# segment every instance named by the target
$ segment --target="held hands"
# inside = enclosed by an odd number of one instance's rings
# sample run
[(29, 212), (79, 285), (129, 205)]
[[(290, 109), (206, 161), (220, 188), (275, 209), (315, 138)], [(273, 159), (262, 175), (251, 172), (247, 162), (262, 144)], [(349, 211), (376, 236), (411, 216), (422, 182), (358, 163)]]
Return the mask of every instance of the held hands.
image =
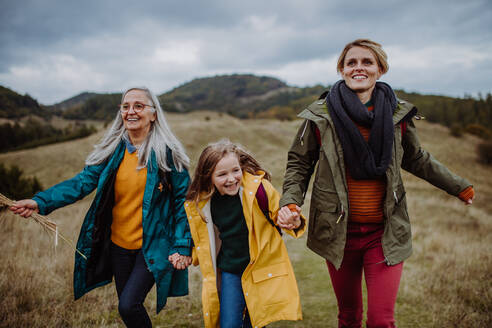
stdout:
[(192, 258), (189, 256), (180, 255), (179, 253), (174, 253), (168, 257), (168, 259), (172, 264), (175, 269), (179, 270), (183, 270), (189, 266), (192, 262)]
[(9, 208), (12, 212), (25, 218), (27, 218), (31, 216), (33, 212), (39, 212), (38, 204), (34, 200), (30, 199), (23, 199), (25, 200), (20, 200), (13, 203), (13, 205)]
[(277, 222), (278, 226), (281, 228), (288, 230), (293, 230), (299, 228), (301, 224), (300, 211), (300, 209), (296, 204), (294, 210), (289, 209), (288, 205), (283, 207), (278, 211)]

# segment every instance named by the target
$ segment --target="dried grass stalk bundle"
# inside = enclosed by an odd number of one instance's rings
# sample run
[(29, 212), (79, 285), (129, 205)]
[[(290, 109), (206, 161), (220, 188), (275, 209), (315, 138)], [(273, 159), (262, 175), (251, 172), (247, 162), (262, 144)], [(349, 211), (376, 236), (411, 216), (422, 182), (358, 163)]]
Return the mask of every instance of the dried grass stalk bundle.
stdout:
[[(64, 241), (74, 250), (80, 254), (83, 258), (87, 260), (87, 257), (74, 246), (72, 241), (61, 234), (58, 230), (57, 224), (49, 219), (48, 217), (39, 214), (34, 211), (30, 217), (36, 222), (40, 224), (44, 229), (55, 234), (55, 247), (58, 243), (58, 238), (60, 238)], [(12, 206), (14, 202), (2, 194), (0, 192), (0, 208), (4, 206), (8, 207)]]

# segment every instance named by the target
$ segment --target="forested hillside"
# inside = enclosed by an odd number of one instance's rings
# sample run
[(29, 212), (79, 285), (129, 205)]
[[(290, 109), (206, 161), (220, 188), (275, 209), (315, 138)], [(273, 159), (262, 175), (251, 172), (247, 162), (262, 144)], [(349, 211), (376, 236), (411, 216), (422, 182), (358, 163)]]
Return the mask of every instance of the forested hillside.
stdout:
[(91, 119), (109, 121), (114, 119), (121, 101), (121, 93), (114, 93), (112, 94), (101, 94), (95, 95), (86, 100), (85, 102), (78, 104), (63, 111), (62, 116), (67, 119), (81, 119), (79, 120)]
[(98, 95), (97, 93), (87, 92), (82, 92), (82, 93), (51, 106), (48, 107), (55, 110), (63, 111), (69, 108), (75, 107), (81, 105), (91, 98)]
[[(311, 87), (293, 87), (275, 78), (248, 74), (233, 74), (195, 79), (159, 96), (160, 101), (165, 111), (182, 113), (207, 110), (227, 113), (238, 118), (272, 118), (284, 120), (294, 120), (297, 114), (318, 98), (321, 93), (329, 88), (329, 86), (316, 85)], [(416, 105), (420, 114), (430, 121), (439, 123), (451, 128), (456, 135), (466, 132), (472, 133), (488, 140), (492, 136), (489, 128), (492, 124), (492, 97), (491, 93), (474, 98), (470, 97), (461, 98), (433, 95), (425, 95), (396, 90), (398, 97)], [(45, 118), (58, 114), (65, 119), (110, 121), (115, 117), (121, 98), (121, 93), (101, 94), (83, 93), (50, 107), (50, 111), (28, 95), (22, 96), (4, 87), (0, 87), (0, 117), (15, 119), (28, 115), (35, 115)]]
[[(272, 77), (235, 74), (195, 79), (159, 96), (162, 105), (165, 110), (171, 112), (188, 112), (204, 110), (223, 112), (241, 118), (258, 118), (295, 119), (296, 115), (319, 96), (324, 91), (330, 87), (318, 85), (302, 88), (289, 86), (283, 82)], [(406, 100), (417, 106), (420, 114), (430, 121), (439, 123), (450, 127), (454, 126), (460, 129), (474, 131), (487, 128), (492, 126), (492, 94), (488, 94), (477, 98), (468, 97), (461, 98), (413, 93), (409, 93), (402, 90), (396, 90), (398, 97)], [(63, 117), (75, 119), (89, 119), (110, 120), (114, 118), (116, 108), (120, 100), (121, 94), (101, 94), (92, 97), (83, 103), (63, 111)]]
[(249, 112), (254, 112), (258, 104), (269, 98), (278, 94), (289, 93), (289, 88), (285, 83), (277, 79), (263, 76), (260, 77), (252, 75), (225, 75), (212, 77), (196, 79), (188, 83), (182, 85), (159, 97), (161, 102), (168, 111), (179, 112), (188, 112), (198, 110), (210, 110), (228, 113), (240, 117), (247, 117)]
[(44, 118), (49, 118), (53, 115), (58, 113), (55, 111), (49, 110), (45, 107), (39, 104), (37, 101), (27, 94), (21, 95), (14, 91), (6, 87), (0, 86), (0, 118), (13, 119), (20, 118), (29, 115), (35, 115)]
[(85, 123), (77, 122), (65, 122), (62, 127), (53, 125), (51, 121), (55, 118), (59, 118), (62, 111), (41, 105), (34, 99), (28, 95), (21, 95), (10, 89), (0, 86), (0, 117), (2, 120), (0, 123), (0, 152), (37, 147), (37, 146), (75, 139), (87, 136), (95, 132), (95, 128)]
[(443, 96), (429, 95), (423, 95), (416, 93), (407, 93), (399, 89), (396, 94), (401, 98), (406, 100), (412, 103), (418, 107), (421, 114), (425, 116), (427, 120), (445, 125), (449, 127), (455, 124), (465, 127), (471, 124), (479, 124), (486, 128), (492, 127), (492, 94), (490, 93), (484, 96), (480, 94), (478, 99), (470, 97), (464, 98), (455, 98)]

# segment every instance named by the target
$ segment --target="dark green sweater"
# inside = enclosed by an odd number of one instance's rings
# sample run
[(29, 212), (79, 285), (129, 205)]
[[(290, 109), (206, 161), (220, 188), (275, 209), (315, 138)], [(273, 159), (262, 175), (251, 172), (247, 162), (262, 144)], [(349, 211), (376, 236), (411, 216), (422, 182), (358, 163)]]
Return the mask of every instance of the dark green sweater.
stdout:
[(217, 261), (217, 265), (221, 270), (232, 273), (238, 274), (242, 273), (248, 264), (250, 259), (249, 254), (248, 229), (245, 220), (239, 194), (233, 196), (221, 195), (217, 192), (212, 196), (211, 203), (211, 211), (212, 219), (219, 231), (219, 237), (222, 242)]

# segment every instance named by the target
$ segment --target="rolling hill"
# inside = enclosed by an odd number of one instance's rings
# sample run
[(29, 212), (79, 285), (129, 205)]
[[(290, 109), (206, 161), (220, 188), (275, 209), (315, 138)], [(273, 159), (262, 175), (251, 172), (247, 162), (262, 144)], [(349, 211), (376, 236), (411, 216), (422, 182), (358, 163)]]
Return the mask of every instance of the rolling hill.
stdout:
[(79, 94), (49, 107), (51, 109), (59, 111), (63, 111), (69, 108), (80, 106), (90, 99), (98, 95), (97, 93), (89, 92), (83, 92)]
[[(197, 78), (158, 96), (165, 111), (183, 113), (206, 110), (226, 113), (239, 118), (252, 118), (256, 117), (294, 120), (296, 115), (330, 86), (317, 85), (310, 87), (293, 87), (275, 78), (248, 74), (234, 74)], [(121, 97), (121, 93), (101, 94), (85, 92), (48, 108), (39, 104), (28, 95), (22, 96), (2, 86), (0, 90), (0, 117), (17, 118), (27, 115), (38, 115), (43, 117), (60, 116), (66, 119), (108, 121), (113, 119)], [(477, 98), (468, 97), (458, 98), (436, 95), (427, 95), (407, 92), (403, 90), (395, 90), (398, 97), (416, 105), (420, 113), (430, 121), (457, 128), (464, 129), (471, 125), (480, 125), (478, 133), (488, 139), (492, 134), (487, 130), (492, 124), (492, 94), (482, 95)], [(467, 130), (477, 132), (477, 126)]]
[(49, 109), (44, 106), (40, 105), (37, 101), (27, 94), (22, 95), (6, 87), (0, 86), (0, 118), (9, 119), (18, 119), (25, 116), (32, 115), (48, 119), (57, 114), (57, 112)]

